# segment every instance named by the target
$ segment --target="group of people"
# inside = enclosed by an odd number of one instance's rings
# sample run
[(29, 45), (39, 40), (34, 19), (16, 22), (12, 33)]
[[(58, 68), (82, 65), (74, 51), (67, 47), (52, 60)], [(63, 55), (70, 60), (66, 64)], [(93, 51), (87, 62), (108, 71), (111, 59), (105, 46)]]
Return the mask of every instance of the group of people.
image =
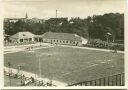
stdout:
[(54, 85), (53, 85), (51, 80), (47, 81), (47, 82), (43, 80), (38, 80), (35, 78), (31, 76), (32, 77), (27, 77), (23, 74), (16, 73), (4, 71), (4, 73), (7, 77), (8, 76), (12, 78), (13, 77), (15, 79), (19, 79), (19, 81), (21, 84), (19, 85), (24, 86), (56, 86)]
[(46, 82), (42, 81), (44, 80), (39, 80), (41, 81), (34, 79), (36, 78), (31, 77), (24, 80), (23, 77), (21, 81), (21, 86), (54, 86), (52, 83), (52, 81)]
[(29, 51), (31, 51), (35, 48), (32, 46), (30, 47), (25, 48)]

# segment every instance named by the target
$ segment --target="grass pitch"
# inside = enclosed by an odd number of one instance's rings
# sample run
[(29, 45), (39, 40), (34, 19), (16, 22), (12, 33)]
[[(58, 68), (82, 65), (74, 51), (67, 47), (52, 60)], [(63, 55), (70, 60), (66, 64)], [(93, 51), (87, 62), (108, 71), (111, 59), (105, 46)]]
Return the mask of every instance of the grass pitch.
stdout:
[(74, 83), (96, 79), (110, 75), (116, 74), (124, 72), (124, 54), (119, 53), (115, 53), (102, 51), (92, 50), (75, 48), (65, 47), (55, 46), (57, 47), (38, 49), (40, 50), (36, 50), (33, 52), (24, 51), (13, 53), (5, 54), (4, 57), (4, 65), (7, 66), (7, 62), (11, 62), (13, 68), (17, 68), (19, 64), (20, 66), (21, 64), (23, 70), (31, 72), (37, 74), (39, 74), (38, 63), (40, 58), (41, 63), (41, 67), (42, 77), (44, 77), (55, 80), (61, 81), (67, 83)]

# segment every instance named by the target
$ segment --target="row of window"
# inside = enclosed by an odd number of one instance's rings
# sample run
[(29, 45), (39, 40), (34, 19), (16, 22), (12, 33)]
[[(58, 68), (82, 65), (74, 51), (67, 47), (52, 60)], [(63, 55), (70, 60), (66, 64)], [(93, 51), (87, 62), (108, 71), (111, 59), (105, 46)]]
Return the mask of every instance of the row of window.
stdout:
[(20, 42), (27, 41), (32, 41), (32, 38), (27, 38), (29, 39), (20, 39)]
[(64, 40), (66, 41), (62, 40), (52, 40), (50, 41), (56, 43), (54, 42), (59, 43), (72, 44), (78, 44), (79, 42), (72, 41)]
[(42, 40), (42, 38), (34, 38), (34, 41), (37, 41), (41, 42)]

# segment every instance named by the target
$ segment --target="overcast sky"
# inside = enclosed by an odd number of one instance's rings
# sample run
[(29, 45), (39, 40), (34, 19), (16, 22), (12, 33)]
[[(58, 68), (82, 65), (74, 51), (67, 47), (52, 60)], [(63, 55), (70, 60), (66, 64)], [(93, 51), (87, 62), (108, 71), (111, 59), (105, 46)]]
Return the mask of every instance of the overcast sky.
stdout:
[(125, 4), (125, 0), (4, 0), (3, 4), (4, 8), (4, 17), (21, 17), (25, 17), (25, 13), (27, 12), (28, 13), (28, 17), (31, 18), (35, 17), (39, 18), (43, 18), (54, 17), (56, 16), (56, 8), (58, 11), (58, 17), (77, 17), (86, 18), (87, 16), (98, 15), (106, 13), (124, 13)]

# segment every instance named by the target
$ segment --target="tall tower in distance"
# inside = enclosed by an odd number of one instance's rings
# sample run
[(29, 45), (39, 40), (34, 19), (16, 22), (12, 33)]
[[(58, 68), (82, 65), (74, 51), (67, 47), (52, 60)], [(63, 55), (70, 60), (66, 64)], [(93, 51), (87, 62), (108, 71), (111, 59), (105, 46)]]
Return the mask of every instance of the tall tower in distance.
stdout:
[(28, 18), (27, 11), (25, 17), (27, 20)]
[(58, 13), (56, 9), (56, 11), (56, 17), (57, 19), (57, 15)]

